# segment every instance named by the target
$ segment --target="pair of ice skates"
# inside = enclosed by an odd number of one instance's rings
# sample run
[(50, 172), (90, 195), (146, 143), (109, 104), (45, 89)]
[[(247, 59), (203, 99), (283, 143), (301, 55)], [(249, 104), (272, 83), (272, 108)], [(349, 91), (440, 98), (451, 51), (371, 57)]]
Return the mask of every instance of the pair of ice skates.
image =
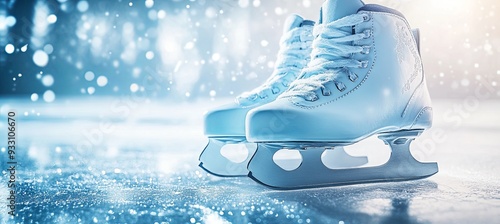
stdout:
[[(410, 142), (432, 124), (432, 109), (419, 51), (419, 33), (412, 30), (402, 14), (392, 9), (377, 5), (366, 5), (360, 0), (326, 0), (322, 7), (318, 24), (295, 15), (290, 17), (286, 21), (275, 70), (265, 84), (238, 97), (236, 102), (211, 111), (205, 116), (205, 133), (209, 138), (209, 143), (200, 156), (200, 166), (212, 174), (223, 176), (248, 176), (260, 183), (274, 188), (289, 189), (328, 186), (372, 182), (409, 180), (427, 177), (438, 172), (437, 163), (421, 163), (414, 159), (409, 150)], [(353, 144), (375, 134), (388, 145), (392, 151), (389, 161), (381, 166), (362, 168), (356, 167), (367, 163), (367, 157), (352, 157), (343, 151), (343, 146)], [(257, 147), (248, 147), (248, 157), (243, 161), (233, 162), (221, 154), (221, 148), (227, 144), (243, 143), (257, 143)], [(300, 165), (291, 169), (283, 168), (272, 159), (282, 149), (299, 150), (301, 158)], [(321, 161), (325, 151), (336, 152), (336, 162), (351, 168), (339, 169), (330, 169)]]

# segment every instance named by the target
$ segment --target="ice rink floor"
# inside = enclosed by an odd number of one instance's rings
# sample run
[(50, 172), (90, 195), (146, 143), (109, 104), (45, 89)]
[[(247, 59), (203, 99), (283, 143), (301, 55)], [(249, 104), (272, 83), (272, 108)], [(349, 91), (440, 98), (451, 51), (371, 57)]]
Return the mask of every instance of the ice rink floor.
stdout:
[[(500, 223), (500, 101), (476, 100), (434, 100), (434, 127), (427, 131), (412, 144), (412, 153), (423, 161), (438, 161), (440, 172), (428, 179), (404, 182), (368, 184), (293, 191), (278, 191), (261, 186), (247, 178), (220, 178), (208, 174), (198, 167), (198, 157), (207, 142), (202, 132), (203, 112), (230, 99), (184, 103), (149, 101), (125, 97), (121, 98), (93, 99), (59, 98), (52, 104), (7, 98), (0, 99), (0, 160), (3, 171), (0, 183), (0, 201), (7, 204), (9, 195), (7, 168), (8, 157), (6, 148), (8, 111), (16, 111), (17, 131), (16, 216), (11, 219), (7, 205), (0, 206), (0, 223)], [(382, 164), (390, 152), (379, 139), (371, 138), (346, 150), (353, 155), (368, 155), (371, 164)]]

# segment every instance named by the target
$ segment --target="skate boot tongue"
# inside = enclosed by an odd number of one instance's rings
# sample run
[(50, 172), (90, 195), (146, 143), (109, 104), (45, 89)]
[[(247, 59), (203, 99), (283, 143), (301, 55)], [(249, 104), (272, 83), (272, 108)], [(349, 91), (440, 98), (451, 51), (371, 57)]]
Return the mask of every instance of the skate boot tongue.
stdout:
[(291, 14), (293, 15), (288, 16), (284, 24), (283, 33), (285, 33), (295, 28), (300, 27), (302, 23), (305, 20), (300, 16), (295, 14)]
[(326, 0), (322, 6), (320, 18), (319, 22), (320, 24), (333, 22), (334, 21), (349, 15), (357, 13), (358, 9), (364, 6), (364, 3), (360, 0)]
[(314, 22), (309, 20), (305, 20), (300, 16), (295, 14), (291, 14), (293, 15), (288, 16), (284, 24), (283, 33), (285, 33), (299, 27), (306, 26), (304, 25), (314, 26)]

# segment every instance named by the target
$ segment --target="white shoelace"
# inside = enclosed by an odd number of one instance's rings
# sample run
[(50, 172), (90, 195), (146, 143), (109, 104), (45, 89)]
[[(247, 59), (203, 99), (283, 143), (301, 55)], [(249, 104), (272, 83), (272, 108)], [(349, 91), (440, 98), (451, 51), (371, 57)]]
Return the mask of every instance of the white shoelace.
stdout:
[(257, 100), (265, 100), (270, 101), (275, 99), (277, 95), (288, 88), (290, 84), (297, 78), (309, 61), (312, 48), (313, 35), (312, 34), (312, 26), (305, 26), (301, 27), (295, 28), (287, 32), (281, 37), (280, 44), (280, 48), (273, 73), (266, 81), (264, 84), (248, 92), (243, 93), (236, 99), (239, 104), (243, 106), (253, 104)]
[(371, 31), (367, 30), (361, 33), (355, 34), (342, 29), (342, 28), (355, 26), (370, 19), (368, 14), (353, 14), (327, 24), (319, 24), (314, 27), (314, 33), (313, 50), (311, 56), (311, 60), (305, 69), (304, 68), (300, 77), (291, 84), (289, 89), (279, 97), (292, 97), (297, 96), (309, 101), (315, 101), (320, 98), (315, 92), (321, 88), (323, 96), (327, 96), (331, 95), (331, 91), (324, 85), (333, 82), (339, 91), (344, 91), (346, 87), (343, 83), (337, 80), (340, 75), (347, 75), (349, 79), (353, 82), (357, 79), (357, 75), (351, 72), (349, 68), (362, 68), (368, 65), (368, 61), (359, 61), (351, 58), (352, 53), (361, 53), (368, 54), (371, 46), (353, 46), (351, 42), (371, 37)]

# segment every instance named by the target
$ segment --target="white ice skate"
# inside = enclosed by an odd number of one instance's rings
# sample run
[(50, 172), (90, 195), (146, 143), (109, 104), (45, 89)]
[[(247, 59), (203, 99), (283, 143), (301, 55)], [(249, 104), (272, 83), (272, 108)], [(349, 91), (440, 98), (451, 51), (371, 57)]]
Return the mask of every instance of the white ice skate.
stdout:
[[(312, 33), (314, 22), (304, 19), (296, 14), (288, 17), (284, 25), (284, 33), (281, 39), (280, 48), (276, 62), (275, 70), (268, 80), (261, 86), (249, 92), (244, 93), (237, 98), (236, 102), (215, 109), (207, 113), (205, 117), (205, 135), (209, 137), (209, 143), (199, 157), (200, 166), (208, 172), (218, 176), (248, 176), (247, 164), (256, 150), (256, 146), (247, 144), (245, 136), (245, 118), (248, 111), (256, 107), (273, 101), (289, 87), (290, 83), (296, 79), (302, 70), (310, 60), (311, 47), (313, 38)], [(220, 149), (229, 144), (247, 145), (246, 149), (248, 153), (247, 157), (239, 160), (232, 160), (222, 154)], [(367, 163), (367, 157), (352, 157), (349, 161), (353, 164), (361, 165)]]
[[(258, 182), (274, 188), (291, 189), (386, 181), (395, 181), (425, 178), (438, 172), (437, 163), (421, 163), (414, 159), (409, 150), (409, 146), (412, 140), (432, 124), (432, 107), (423, 72), (417, 41), (413, 36), (409, 25), (402, 14), (392, 9), (377, 5), (365, 5), (361, 0), (327, 0), (323, 5), (319, 23), (314, 29), (313, 51), (310, 62), (299, 78), (291, 84), (290, 88), (275, 101), (252, 110), (247, 114), (246, 125), (246, 136), (249, 141), (258, 143), (258, 147), (248, 166), (249, 176)], [(341, 146), (351, 145), (372, 135), (376, 135), (392, 148), (392, 152), (388, 163), (375, 167), (338, 169), (327, 168), (323, 163), (321, 157), (325, 150)], [(299, 149), (302, 160), (298, 168), (291, 170), (284, 170), (273, 161), (274, 154), (281, 149)], [(285, 120), (279, 128), (270, 126), (275, 119)]]

